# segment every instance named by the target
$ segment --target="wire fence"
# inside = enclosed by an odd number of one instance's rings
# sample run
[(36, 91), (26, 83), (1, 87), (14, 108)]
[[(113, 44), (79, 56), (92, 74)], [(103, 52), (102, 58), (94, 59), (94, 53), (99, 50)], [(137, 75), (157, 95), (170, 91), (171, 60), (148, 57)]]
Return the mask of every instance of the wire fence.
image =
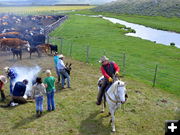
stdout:
[[(178, 91), (180, 90), (180, 82), (179, 84), (180, 78), (180, 71), (178, 70), (174, 72), (172, 69), (172, 73), (170, 70), (168, 70), (172, 68), (169, 66), (159, 65), (154, 62), (155, 63), (141, 61), (141, 58), (139, 58), (135, 59), (131, 56), (124, 52), (112, 51), (102, 47), (95, 47), (91, 45), (88, 44), (84, 45), (76, 43), (70, 40), (60, 39), (58, 39), (54, 37), (50, 37), (50, 43), (58, 45), (58, 47), (59, 53), (63, 53), (65, 55), (86, 63), (90, 63), (94, 65), (99, 66), (98, 60), (104, 55), (105, 55), (110, 58), (109, 59), (114, 61), (120, 66), (121, 70), (121, 75), (124, 76), (130, 76), (135, 78), (140, 79), (154, 87), (159, 87), (165, 89), (167, 89), (169, 92)], [(177, 73), (179, 74), (175, 74), (175, 72)]]

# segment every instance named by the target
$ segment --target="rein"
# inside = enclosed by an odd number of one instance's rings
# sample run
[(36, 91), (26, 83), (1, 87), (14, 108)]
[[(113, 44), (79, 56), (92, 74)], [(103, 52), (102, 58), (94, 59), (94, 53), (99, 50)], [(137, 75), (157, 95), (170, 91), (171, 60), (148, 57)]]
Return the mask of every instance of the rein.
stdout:
[[(108, 93), (106, 91), (106, 94), (110, 100), (111, 101), (116, 104), (121, 103), (123, 102), (116, 99), (120, 98), (118, 97), (120, 96), (116, 96), (115, 91), (113, 91), (114, 97), (115, 95), (116, 100), (114, 100), (110, 97)], [(121, 85), (120, 87), (122, 87)], [(124, 86), (124, 85), (123, 84), (123, 86)]]

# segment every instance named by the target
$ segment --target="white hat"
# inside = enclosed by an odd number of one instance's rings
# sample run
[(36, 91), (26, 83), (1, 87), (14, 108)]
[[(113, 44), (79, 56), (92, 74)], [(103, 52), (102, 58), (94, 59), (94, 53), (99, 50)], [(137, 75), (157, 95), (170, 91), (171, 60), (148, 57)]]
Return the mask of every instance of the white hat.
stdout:
[(5, 76), (1, 75), (0, 76), (0, 82), (1, 80), (4, 84), (7, 83), (7, 80)]
[(64, 57), (62, 53), (61, 55), (60, 53), (59, 58), (63, 58)]
[(107, 60), (108, 60), (110, 59), (105, 56), (102, 56), (100, 60), (99, 59), (99, 63), (101, 63)]
[(47, 69), (45, 73), (47, 74), (51, 74), (51, 72), (48, 68), (48, 71)]
[(9, 68), (10, 67), (6, 67), (4, 68), (5, 72), (8, 72)]

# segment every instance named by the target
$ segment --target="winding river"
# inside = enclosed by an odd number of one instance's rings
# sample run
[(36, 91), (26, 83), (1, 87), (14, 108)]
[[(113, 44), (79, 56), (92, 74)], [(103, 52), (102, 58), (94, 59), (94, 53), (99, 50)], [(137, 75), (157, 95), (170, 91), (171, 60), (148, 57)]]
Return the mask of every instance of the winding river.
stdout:
[[(180, 34), (178, 33), (166, 31), (160, 30), (155, 29), (141, 25), (127, 22), (119, 19), (114, 18), (106, 17), (99, 15), (88, 15), (86, 16), (94, 17), (100, 17), (113, 23), (116, 23), (124, 25), (127, 27), (131, 27), (131, 29), (133, 29), (137, 32), (135, 33), (128, 33), (125, 35), (130, 36), (138, 37), (143, 39), (150, 40), (150, 41), (166, 45), (168, 45), (169, 47), (170, 43), (175, 43), (175, 46), (179, 48), (180, 48)], [(80, 15), (79, 13), (78, 15)], [(87, 15), (83, 15), (85, 16)]]

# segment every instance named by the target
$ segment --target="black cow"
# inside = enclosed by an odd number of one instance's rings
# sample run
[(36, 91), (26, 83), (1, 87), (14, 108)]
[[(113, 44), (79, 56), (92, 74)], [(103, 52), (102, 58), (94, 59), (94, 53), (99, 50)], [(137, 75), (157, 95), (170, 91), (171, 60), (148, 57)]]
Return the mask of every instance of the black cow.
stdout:
[(15, 56), (17, 56), (17, 60), (19, 55), (21, 61), (22, 57), (22, 49), (20, 48), (12, 48), (11, 51), (13, 54), (13, 60)]
[(39, 58), (41, 56), (40, 53), (39, 49), (36, 47), (30, 47), (29, 54), (30, 52), (30, 60), (31, 58), (32, 53), (37, 53)]
[(58, 46), (56, 45), (51, 45), (50, 43), (51, 55), (53, 51), (54, 52), (58, 52)]

